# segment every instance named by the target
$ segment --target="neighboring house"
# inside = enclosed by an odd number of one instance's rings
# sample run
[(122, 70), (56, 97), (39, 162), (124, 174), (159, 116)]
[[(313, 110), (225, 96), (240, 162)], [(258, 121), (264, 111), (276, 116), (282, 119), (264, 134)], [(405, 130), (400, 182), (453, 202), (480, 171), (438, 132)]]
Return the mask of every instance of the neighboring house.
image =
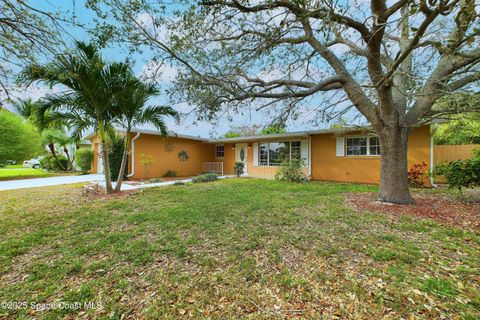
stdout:
[[(234, 162), (239, 161), (245, 163), (245, 174), (252, 177), (273, 178), (284, 157), (303, 160), (305, 173), (311, 180), (321, 180), (378, 184), (380, 180), (380, 147), (378, 139), (368, 128), (349, 128), (316, 130), (256, 136), (215, 139), (206, 139), (190, 136), (171, 134), (167, 137), (161, 137), (157, 131), (136, 129), (132, 135), (132, 147), (129, 165), (129, 176), (135, 179), (150, 177), (161, 177), (169, 170), (174, 170), (181, 176), (197, 175), (203, 172), (214, 171), (223, 174), (233, 174)], [(430, 126), (422, 126), (411, 131), (408, 144), (408, 165), (425, 162), (429, 165), (433, 162), (432, 141), (430, 134)], [(91, 140), (96, 155), (92, 168), (92, 172), (102, 172), (102, 160), (99, 156), (99, 140), (93, 133), (85, 138)], [(144, 167), (141, 160), (147, 154), (153, 161), (149, 168)], [(189, 158), (180, 157), (183, 150)]]

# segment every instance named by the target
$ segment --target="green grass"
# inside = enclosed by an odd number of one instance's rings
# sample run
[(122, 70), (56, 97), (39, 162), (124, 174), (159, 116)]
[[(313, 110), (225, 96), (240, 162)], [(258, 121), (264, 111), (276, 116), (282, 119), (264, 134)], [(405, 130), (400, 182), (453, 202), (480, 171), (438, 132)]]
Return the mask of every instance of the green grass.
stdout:
[(60, 317), (117, 318), (243, 318), (268, 319), (276, 317), (328, 318), (333, 315), (339, 318), (407, 318), (412, 315), (418, 319), (451, 318), (475, 319), (480, 317), (480, 234), (440, 225), (430, 220), (394, 219), (386, 215), (357, 213), (344, 206), (342, 193), (376, 191), (374, 186), (325, 183), (294, 184), (256, 179), (229, 179), (214, 182), (149, 189), (123, 199), (89, 201), (81, 197), (78, 185), (0, 192), (0, 301), (25, 301), (29, 304), (59, 301), (71, 303), (99, 303), (103, 307), (94, 309), (34, 311), (30, 308), (15, 310), (0, 307), (0, 317), (37, 318), (51, 319)]
[[(23, 168), (22, 165), (11, 165), (13, 166), (1, 167), (0, 170), (0, 181), (11, 180), (27, 179), (32, 178), (39, 178), (50, 177), (62, 175), (66, 173), (58, 173), (46, 172), (41, 169)], [(70, 174), (72, 173), (67, 173)]]

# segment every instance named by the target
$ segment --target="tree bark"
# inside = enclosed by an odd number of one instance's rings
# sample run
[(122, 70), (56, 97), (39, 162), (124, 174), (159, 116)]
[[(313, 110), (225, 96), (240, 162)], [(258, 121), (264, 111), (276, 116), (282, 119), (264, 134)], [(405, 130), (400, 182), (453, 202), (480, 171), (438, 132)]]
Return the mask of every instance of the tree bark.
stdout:
[(127, 158), (130, 146), (130, 130), (127, 130), (125, 140), (123, 154), (122, 156), (122, 160), (120, 168), (115, 187), (114, 192), (118, 192), (121, 191), (121, 186), (123, 181), (123, 177), (125, 172), (127, 160)]
[(55, 147), (53, 143), (51, 141), (48, 145), (48, 147), (51, 153), (56, 160), (58, 164), (62, 170), (66, 170), (65, 169), (62, 164), (59, 160), (55, 150)]
[(70, 155), (68, 151), (68, 149), (65, 145), (64, 147), (64, 153), (66, 154), (68, 162), (68, 166), (67, 171), (69, 171), (73, 170), (73, 162), (70, 157)]
[(111, 182), (110, 169), (108, 155), (108, 147), (106, 141), (105, 130), (102, 122), (100, 120), (99, 127), (99, 134), (102, 148), (103, 164), (104, 173), (106, 185), (106, 193), (109, 194), (113, 193), (112, 183)]
[(413, 202), (410, 193), (408, 179), (407, 148), (409, 129), (400, 127), (396, 125), (393, 127), (384, 128), (379, 134), (379, 138), (381, 146), (381, 154), (380, 159), (381, 165), (380, 176), (381, 174), (379, 193), (379, 200), (383, 202), (402, 204), (408, 204)]

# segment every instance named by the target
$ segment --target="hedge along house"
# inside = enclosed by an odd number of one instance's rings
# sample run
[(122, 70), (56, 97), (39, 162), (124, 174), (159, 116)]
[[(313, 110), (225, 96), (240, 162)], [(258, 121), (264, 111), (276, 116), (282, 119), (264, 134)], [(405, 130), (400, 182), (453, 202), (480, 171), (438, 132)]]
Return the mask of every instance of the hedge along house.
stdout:
[[(368, 127), (362, 128), (350, 128), (315, 130), (255, 136), (219, 139), (204, 139), (199, 137), (171, 134), (165, 138), (156, 131), (135, 129), (132, 135), (128, 176), (134, 179), (163, 176), (169, 170), (173, 170), (180, 176), (191, 176), (206, 172), (216, 172), (220, 174), (233, 174), (234, 162), (244, 162), (246, 176), (266, 178), (273, 178), (284, 158), (302, 160), (304, 173), (310, 180), (319, 180), (379, 184), (380, 178), (380, 156), (381, 149), (378, 138)], [(430, 134), (430, 127), (426, 125), (412, 130), (409, 136), (408, 147), (408, 167), (425, 161), (430, 167), (433, 162), (433, 146)], [(91, 135), (86, 138), (91, 140), (96, 157), (92, 166), (92, 172), (100, 173), (102, 169), (98, 137)], [(145, 165), (145, 156), (153, 161), (147, 169)], [(425, 183), (429, 186), (430, 180), (425, 176)]]

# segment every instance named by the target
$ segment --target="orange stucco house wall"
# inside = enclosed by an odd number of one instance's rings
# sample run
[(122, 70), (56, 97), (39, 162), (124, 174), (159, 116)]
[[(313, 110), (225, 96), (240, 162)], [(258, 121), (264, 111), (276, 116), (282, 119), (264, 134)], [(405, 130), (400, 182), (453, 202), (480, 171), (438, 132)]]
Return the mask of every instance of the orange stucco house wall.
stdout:
[[(328, 130), (286, 134), (227, 139), (209, 140), (194, 137), (178, 136), (163, 137), (156, 134), (143, 133), (136, 139), (134, 149), (134, 174), (132, 178), (137, 179), (152, 177), (161, 177), (169, 170), (175, 170), (179, 176), (190, 176), (202, 173), (202, 166), (204, 162), (212, 162), (223, 163), (223, 174), (233, 174), (233, 167), (236, 160), (236, 148), (242, 143), (246, 151), (246, 169), (248, 176), (266, 178), (273, 178), (279, 167), (273, 166), (260, 166), (254, 158), (258, 153), (254, 151), (260, 143), (280, 141), (303, 141), (309, 150), (304, 150), (308, 156), (308, 160), (303, 170), (312, 180), (320, 180), (378, 184), (380, 180), (380, 156), (351, 156), (347, 155), (339, 156), (337, 152), (337, 138), (364, 135), (366, 131), (357, 130), (343, 131)], [(413, 164), (425, 162), (430, 166), (431, 152), (430, 126), (422, 126), (411, 131), (408, 144), (408, 165), (410, 168)], [(141, 162), (141, 154), (148, 154), (152, 156), (153, 162), (150, 168), (146, 169)], [(216, 145), (222, 145), (224, 149), (224, 158), (216, 158)], [(90, 139), (96, 155), (98, 154), (98, 140), (95, 136)], [(177, 154), (183, 150), (187, 152), (189, 159), (181, 162)], [(95, 156), (91, 172), (97, 172), (99, 158)], [(129, 161), (129, 172), (131, 172), (131, 161)], [(429, 183), (427, 177), (424, 182)]]
[[(134, 162), (133, 179), (139, 179), (155, 177), (162, 177), (168, 170), (172, 170), (176, 172), (178, 176), (188, 176), (197, 175), (202, 172), (202, 162), (210, 162), (214, 160), (214, 145), (206, 142), (186, 138), (172, 137), (164, 137), (159, 135), (142, 133), (134, 142)], [(98, 168), (99, 158), (99, 141), (97, 137), (93, 137), (91, 141), (95, 155), (92, 164), (92, 173), (99, 172)], [(146, 156), (151, 157), (153, 163), (149, 166), (145, 166), (142, 162), (142, 157)], [(185, 151), (189, 158), (182, 162), (178, 156), (180, 151)], [(129, 158), (128, 167), (128, 172), (132, 174), (132, 162)], [(132, 134), (133, 140), (136, 134)]]

